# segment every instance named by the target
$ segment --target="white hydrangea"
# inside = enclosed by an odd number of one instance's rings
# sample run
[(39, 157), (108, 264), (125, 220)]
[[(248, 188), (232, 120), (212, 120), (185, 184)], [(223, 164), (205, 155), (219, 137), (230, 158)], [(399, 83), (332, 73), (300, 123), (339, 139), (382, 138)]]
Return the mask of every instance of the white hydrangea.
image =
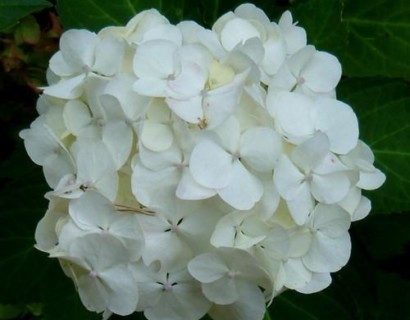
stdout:
[(371, 204), (361, 191), (377, 189), (384, 183), (385, 175), (373, 165), (375, 159), (371, 150), (359, 137), (358, 120), (351, 107), (336, 99), (335, 90), (341, 76), (341, 66), (336, 57), (307, 44), (305, 30), (294, 23), (290, 12), (285, 12), (277, 23), (271, 21), (263, 11), (251, 4), (244, 4), (219, 18), (210, 31), (189, 20), (173, 25), (155, 9), (137, 14), (126, 26), (108, 27), (96, 33), (85, 30), (68, 30), (61, 36), (60, 49), (50, 60), (49, 81), (37, 105), (39, 116), (30, 127), (21, 132), (27, 152), (35, 163), (42, 166), (46, 180), (51, 189), (45, 196), (51, 203), (35, 232), (36, 248), (58, 259), (66, 275), (72, 278), (86, 309), (102, 313), (105, 320), (112, 314), (127, 315), (141, 310), (149, 320), (197, 320), (207, 314), (214, 319), (262, 320), (266, 308), (283, 290), (295, 290), (301, 293), (319, 292), (331, 284), (331, 274), (343, 267), (349, 259), (351, 246), (348, 230), (351, 222), (362, 219), (370, 212)]

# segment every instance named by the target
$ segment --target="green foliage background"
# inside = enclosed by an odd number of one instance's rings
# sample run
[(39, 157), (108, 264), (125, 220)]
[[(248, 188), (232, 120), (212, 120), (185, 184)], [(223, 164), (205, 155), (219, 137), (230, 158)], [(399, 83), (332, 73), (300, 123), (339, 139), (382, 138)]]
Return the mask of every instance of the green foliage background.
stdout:
[[(375, 153), (377, 166), (387, 174), (387, 180), (382, 188), (368, 194), (373, 204), (372, 214), (364, 220), (353, 224), (351, 230), (353, 246), (352, 256), (347, 266), (333, 276), (332, 286), (320, 293), (309, 295), (286, 292), (275, 299), (268, 311), (272, 319), (290, 320), (337, 319), (379, 320), (410, 319), (410, 265), (407, 260), (410, 256), (410, 20), (410, 0), (256, 0), (251, 2), (264, 9), (273, 20), (277, 19), (285, 9), (290, 9), (297, 22), (307, 30), (308, 41), (319, 49), (334, 53), (342, 63), (344, 76), (338, 88), (338, 98), (350, 104), (358, 115), (361, 129), (361, 139), (368, 143)], [(100, 318), (84, 310), (70, 280), (65, 277), (57, 262), (34, 249), (34, 230), (37, 222), (43, 215), (47, 205), (43, 195), (47, 189), (40, 168), (31, 163), (17, 135), (19, 130), (28, 126), (35, 116), (35, 94), (30, 88), (15, 81), (2, 69), (0, 84), (0, 137), (4, 156), (0, 163), (0, 319), (90, 320)], [(208, 27), (221, 15), (246, 1), (234, 0), (61, 0), (54, 1), (38, 0), (0, 0), (0, 39), (21, 23), (23, 18), (41, 10), (55, 10), (64, 29), (85, 28), (97, 31), (104, 26), (125, 24), (133, 15), (146, 8), (155, 7), (175, 23), (183, 19), (192, 19)], [(142, 315), (135, 314), (124, 319), (143, 319)]]

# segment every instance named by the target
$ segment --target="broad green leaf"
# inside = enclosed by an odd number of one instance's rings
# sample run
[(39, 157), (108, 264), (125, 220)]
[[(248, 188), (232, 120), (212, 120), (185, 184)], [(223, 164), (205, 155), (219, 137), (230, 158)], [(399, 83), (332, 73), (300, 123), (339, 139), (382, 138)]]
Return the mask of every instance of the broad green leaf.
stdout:
[(324, 50), (334, 54), (340, 59), (345, 49), (348, 35), (346, 27), (342, 24), (340, 19), (343, 6), (342, 1), (334, 0), (311, 0), (300, 3), (298, 2), (295, 7), (291, 9), (293, 15), (299, 26), (305, 28), (307, 33), (308, 43), (316, 46), (318, 50)]
[(16, 24), (22, 18), (34, 12), (39, 11), (45, 8), (52, 6), (51, 3), (45, 0), (0, 0), (0, 31), (7, 29)]
[(85, 28), (94, 31), (98, 31), (104, 27), (109, 26), (119, 26), (124, 25), (134, 16), (142, 10), (154, 8), (158, 10), (174, 23), (181, 21), (184, 16), (192, 17), (199, 16), (201, 8), (183, 0), (118, 0), (114, 1), (108, 0), (102, 0), (98, 1), (92, 0), (85, 0), (81, 1), (73, 0), (58, 0), (57, 10), (65, 29), (76, 28)]
[(379, 301), (385, 307), (380, 310), (379, 319), (397, 320), (408, 319), (410, 318), (410, 307), (409, 303), (410, 299), (410, 281), (404, 279), (395, 274), (384, 273), (380, 273), (377, 278)]
[(343, 0), (342, 21), (345, 25), (348, 32), (348, 40), (344, 55), (345, 73), (352, 76), (370, 76), (377, 75), (410, 77), (410, 71), (409, 57), (410, 47), (410, 2), (407, 0), (374, 0), (370, 1), (360, 0)]
[(8, 161), (1, 163), (0, 168), (2, 184), (0, 195), (0, 237), (0, 250), (1, 254), (0, 267), (0, 302), (5, 303), (24, 303), (37, 302), (41, 286), (47, 267), (46, 261), (42, 258), (38, 251), (34, 249), (34, 232), (36, 224), (45, 212), (46, 206), (44, 195), (46, 188), (40, 168), (33, 165), (26, 155), (21, 144), (16, 152), (16, 156), (10, 157)]
[(387, 178), (385, 184), (379, 189), (365, 194), (372, 200), (374, 211), (388, 213), (402, 211), (410, 211), (410, 168), (408, 164), (410, 160), (410, 146), (409, 142), (410, 132), (410, 85), (402, 80), (370, 79), (350, 79), (343, 81), (338, 88), (338, 97), (352, 106), (359, 118), (360, 138), (370, 146), (376, 156), (376, 166), (386, 174)]
[(301, 26), (306, 28), (309, 41), (319, 49), (335, 53), (342, 62), (344, 74), (350, 76), (373, 76), (380, 75), (390, 77), (410, 77), (410, 65), (407, 60), (410, 48), (410, 22), (409, 18), (410, 12), (410, 2), (406, 0), (375, 0), (371, 1), (363, 0), (310, 0), (300, 3), (293, 11)]
[(12, 319), (17, 317), (23, 313), (25, 309), (23, 306), (19, 305), (6, 305), (0, 304), (0, 318), (1, 320)]
[[(323, 292), (318, 293), (311, 295), (306, 295), (293, 291), (288, 291), (275, 298), (269, 310), (272, 319), (291, 320), (295, 319), (304, 320), (317, 320), (321, 319), (344, 320), (350, 318), (349, 312), (335, 299), (331, 296)], [(326, 309), (322, 307), (326, 305)]]
[(357, 240), (361, 242), (357, 244), (366, 248), (367, 255), (376, 261), (385, 261), (399, 257), (406, 253), (406, 246), (410, 246), (410, 234), (409, 230), (410, 220), (410, 215), (392, 213), (389, 215), (373, 215), (364, 220), (354, 224), (354, 230)]

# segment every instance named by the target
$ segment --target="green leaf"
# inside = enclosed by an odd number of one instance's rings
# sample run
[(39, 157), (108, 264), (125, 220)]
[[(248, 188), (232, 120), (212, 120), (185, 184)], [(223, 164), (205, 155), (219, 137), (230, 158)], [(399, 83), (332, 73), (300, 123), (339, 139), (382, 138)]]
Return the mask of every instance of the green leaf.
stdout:
[(114, 1), (108, 0), (85, 0), (81, 1), (73, 0), (58, 0), (57, 10), (65, 29), (76, 28), (85, 28), (94, 31), (98, 31), (104, 27), (109, 26), (119, 26), (124, 25), (134, 16), (142, 10), (154, 8), (158, 10), (174, 23), (181, 21), (183, 17), (187, 16), (191, 17), (200, 16), (200, 6), (195, 6), (195, 2), (188, 4), (183, 0), (118, 0)]
[(43, 9), (52, 6), (51, 3), (45, 0), (0, 0), (0, 31), (7, 29), (18, 23), (19, 20), (32, 13)]
[(65, 29), (78, 28), (85, 28), (94, 31), (98, 31), (104, 27), (109, 26), (116, 26), (125, 25), (128, 20), (142, 10), (150, 8), (159, 8), (161, 4), (162, 0), (116, 0), (118, 1), (104, 0), (97, 1), (93, 0), (85, 0), (81, 1), (73, 0), (59, 0), (57, 6), (57, 10), (59, 14), (62, 24)]
[[(43, 197), (46, 188), (40, 168), (33, 166), (27, 156), (23, 157), (24, 153), (21, 145), (17, 152), (18, 156), (12, 157), (0, 166), (2, 185), (0, 196), (0, 237), (0, 251), (2, 255), (0, 262), (0, 279), (1, 283), (0, 290), (0, 301), (4, 303), (25, 303), (36, 302), (41, 282), (40, 278), (43, 273), (45, 262), (34, 248), (34, 230), (38, 221), (45, 211), (46, 205)], [(38, 270), (37, 274), (33, 276), (33, 270)]]
[(410, 168), (408, 164), (410, 160), (410, 146), (409, 142), (410, 132), (410, 84), (400, 80), (370, 78), (368, 79), (349, 79), (341, 82), (338, 88), (338, 98), (350, 104), (358, 115), (361, 139), (371, 146), (376, 158), (376, 166), (386, 174), (387, 179), (384, 185), (378, 190), (369, 192), (367, 196), (371, 199), (374, 210), (380, 212), (410, 211)]
[(323, 319), (342, 320), (349, 319), (351, 314), (335, 299), (331, 296), (325, 293), (326, 291), (314, 294), (315, 295), (306, 295), (293, 291), (288, 291), (275, 298), (269, 310), (269, 312), (273, 319), (290, 320), (296, 319), (303, 320), (312, 320)]
[[(357, 239), (361, 241), (360, 245), (366, 249), (366, 255), (370, 257), (373, 260), (384, 261), (406, 253), (406, 246), (410, 246), (410, 234), (409, 230), (410, 220), (410, 215), (392, 213), (389, 215), (373, 215), (364, 220), (354, 224), (353, 226), (353, 230)], [(384, 234), (387, 236), (382, 236)]]
[(409, 303), (410, 299), (410, 281), (407, 281), (400, 277), (395, 274), (384, 273), (380, 273), (377, 278), (378, 288), (378, 292), (380, 304), (385, 307), (380, 310), (379, 319), (391, 320), (395, 320), (410, 319), (410, 307)]
[(25, 311), (25, 309), (23, 306), (19, 305), (6, 305), (0, 304), (0, 318), (1, 320), (12, 319), (17, 317)]
[(370, 1), (360, 0), (344, 0), (344, 5), (342, 15), (342, 22), (345, 24), (349, 34), (343, 61), (345, 65), (345, 74), (353, 76), (366, 76), (381, 75), (395, 77), (410, 77), (409, 53), (410, 49), (410, 2), (407, 0), (374, 0)]
[(311, 0), (298, 4), (293, 12), (301, 27), (306, 28), (309, 41), (315, 45), (320, 50), (324, 50), (335, 53), (342, 62), (344, 74), (350, 76), (374, 76), (378, 75), (390, 77), (403, 77), (408, 78), (410, 74), (410, 65), (408, 61), (408, 53), (410, 49), (410, 22), (409, 18), (410, 12), (410, 2), (406, 0), (375, 0), (371, 1), (363, 0)]

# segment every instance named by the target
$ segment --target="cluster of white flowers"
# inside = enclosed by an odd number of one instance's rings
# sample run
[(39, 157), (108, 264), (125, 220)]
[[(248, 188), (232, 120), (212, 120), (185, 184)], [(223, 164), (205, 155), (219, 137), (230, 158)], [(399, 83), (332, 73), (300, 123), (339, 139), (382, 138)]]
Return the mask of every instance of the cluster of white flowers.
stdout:
[(385, 175), (373, 166), (374, 157), (369, 147), (359, 139), (357, 117), (348, 105), (336, 99), (335, 88), (341, 77), (341, 65), (335, 57), (307, 44), (305, 30), (294, 23), (290, 12), (285, 12), (277, 23), (271, 22), (263, 11), (251, 4), (244, 4), (220, 17), (209, 31), (191, 20), (173, 25), (155, 9), (141, 12), (124, 27), (107, 27), (96, 34), (86, 30), (68, 30), (61, 36), (60, 49), (50, 60), (47, 86), (38, 101), (39, 117), (21, 135), (28, 153), (34, 162), (43, 167), (45, 177), (52, 190), (45, 195), (50, 202), (48, 211), (39, 223), (35, 234), (37, 248), (58, 259), (66, 275), (72, 279), (86, 308), (103, 314), (106, 319), (113, 313), (123, 315), (142, 310), (148, 320), (175, 319), (196, 320), (208, 313), (212, 319), (260, 320), (272, 299), (288, 288), (305, 294), (320, 291), (331, 283), (331, 272), (338, 271), (349, 259), (351, 244), (348, 231), (351, 222), (365, 217), (370, 211), (370, 202), (360, 191), (378, 188), (384, 181)]

